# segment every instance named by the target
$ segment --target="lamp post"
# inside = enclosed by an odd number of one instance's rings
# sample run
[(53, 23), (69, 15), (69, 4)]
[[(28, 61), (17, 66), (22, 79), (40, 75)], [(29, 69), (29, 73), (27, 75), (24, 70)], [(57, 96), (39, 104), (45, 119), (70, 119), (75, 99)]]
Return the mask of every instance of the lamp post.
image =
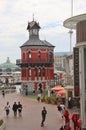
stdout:
[(48, 79), (47, 83), (48, 93), (48, 97), (50, 97), (50, 85), (49, 87), (50, 84)]

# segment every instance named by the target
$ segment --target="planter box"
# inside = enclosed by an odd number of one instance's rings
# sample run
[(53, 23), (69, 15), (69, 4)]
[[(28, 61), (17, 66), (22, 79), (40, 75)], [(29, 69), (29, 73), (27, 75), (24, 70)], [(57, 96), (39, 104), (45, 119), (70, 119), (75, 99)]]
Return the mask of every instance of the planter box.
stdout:
[(0, 130), (5, 130), (5, 127), (6, 125), (4, 121), (3, 123), (0, 127)]

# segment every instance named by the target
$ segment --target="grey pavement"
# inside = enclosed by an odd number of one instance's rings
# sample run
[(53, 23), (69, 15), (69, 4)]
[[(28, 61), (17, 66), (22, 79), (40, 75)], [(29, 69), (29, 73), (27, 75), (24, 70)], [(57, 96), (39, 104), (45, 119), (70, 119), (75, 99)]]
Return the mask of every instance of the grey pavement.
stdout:
[[(6, 94), (4, 99), (1, 94), (0, 97), (0, 118), (3, 118), (5, 120), (6, 126), (5, 130), (59, 130), (60, 126), (63, 125), (64, 125), (64, 119), (62, 119), (61, 115), (57, 110), (57, 106), (55, 105), (43, 103), (38, 103), (36, 99), (31, 99), (25, 96), (21, 95), (17, 93), (9, 93), (11, 94)], [(16, 118), (14, 117), (12, 109), (12, 106), (15, 100), (16, 102), (20, 101), (23, 107), (22, 113), (22, 117), (17, 116)], [(45, 106), (47, 110), (47, 114), (45, 124), (45, 126), (43, 127), (40, 126), (41, 122), (41, 111), (43, 107), (44, 106)], [(4, 108), (7, 102), (8, 100), (10, 103), (10, 113), (8, 118), (6, 117)]]

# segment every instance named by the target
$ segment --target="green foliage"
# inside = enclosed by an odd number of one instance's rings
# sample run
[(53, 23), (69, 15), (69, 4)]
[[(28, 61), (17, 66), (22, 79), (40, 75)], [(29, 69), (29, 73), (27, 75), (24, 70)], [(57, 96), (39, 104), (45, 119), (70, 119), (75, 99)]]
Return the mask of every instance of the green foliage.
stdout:
[(60, 102), (63, 102), (62, 98), (60, 98), (56, 101)]
[(46, 94), (45, 96), (45, 101), (49, 100), (48, 99), (48, 96)]
[(45, 96), (45, 100), (47, 103), (51, 103), (51, 97), (48, 97), (48, 95)]
[(52, 95), (51, 98), (51, 102), (56, 103), (57, 102), (56, 95)]
[(45, 101), (46, 94), (43, 94), (41, 97), (41, 101)]
[(37, 95), (28, 95), (28, 98), (36, 99), (37, 97)]
[(0, 123), (0, 127), (3, 123), (3, 120), (1, 118)]

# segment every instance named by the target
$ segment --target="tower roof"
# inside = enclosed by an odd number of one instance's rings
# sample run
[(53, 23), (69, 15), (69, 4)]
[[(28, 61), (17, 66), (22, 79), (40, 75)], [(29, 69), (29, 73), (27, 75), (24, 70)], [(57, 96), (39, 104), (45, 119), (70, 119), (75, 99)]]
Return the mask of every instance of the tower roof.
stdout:
[(30, 21), (32, 22), (28, 22), (27, 30), (34, 29), (38, 29), (36, 28), (40, 29), (39, 23), (38, 23), (35, 21)]
[(38, 46), (51, 47), (56, 47), (54, 46), (50, 43), (45, 40), (43, 40), (43, 41), (38, 39), (34, 36), (35, 37), (25, 42), (20, 48), (27, 46)]
[[(39, 46), (46, 47), (56, 47), (54, 46), (50, 43), (45, 40), (40, 40), (39, 37), (39, 33), (35, 35), (31, 32), (32, 33), (29, 38), (29, 40), (28, 40), (21, 46), (20, 47), (20, 48), (30, 46), (38, 46), (41, 47)], [(39, 30), (40, 29), (39, 22), (38, 24), (35, 20), (34, 22), (34, 18), (33, 21), (29, 22), (28, 23), (27, 30), (31, 30), (35, 29)]]

